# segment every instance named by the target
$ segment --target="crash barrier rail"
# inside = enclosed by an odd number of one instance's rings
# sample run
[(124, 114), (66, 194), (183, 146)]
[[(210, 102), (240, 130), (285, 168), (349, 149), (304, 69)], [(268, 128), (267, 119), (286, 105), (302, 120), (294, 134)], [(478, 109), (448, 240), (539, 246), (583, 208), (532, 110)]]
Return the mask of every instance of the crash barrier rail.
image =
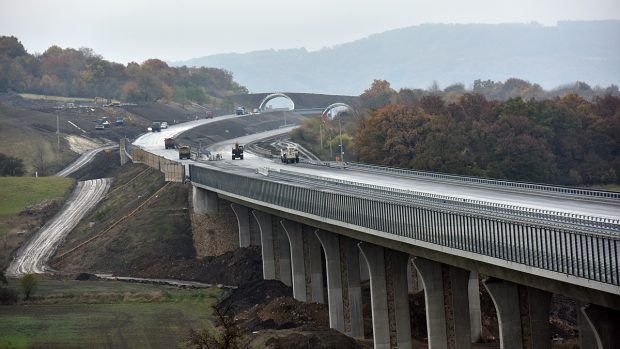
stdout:
[(165, 158), (148, 152), (142, 149), (136, 147), (133, 151), (133, 157), (132, 161), (135, 163), (143, 163), (164, 173), (165, 181), (176, 182), (184, 182), (185, 178), (185, 168), (183, 164)]
[(124, 148), (126, 156), (130, 159), (133, 160), (133, 156), (132, 156), (134, 148), (135, 150), (136, 148), (132, 142), (129, 138), (124, 138)]
[(614, 219), (562, 212), (477, 200), (458, 198), (444, 195), (392, 188), (376, 185), (348, 181), (339, 179), (324, 177), (285, 170), (267, 170), (263, 173), (273, 178), (283, 179), (299, 183), (303, 181), (315, 184), (331, 183), (352, 189), (357, 192), (365, 195), (380, 196), (395, 200), (407, 202), (417, 202), (438, 205), (443, 209), (455, 210), (464, 213), (480, 212), (486, 214), (493, 214), (511, 218), (520, 217), (539, 224), (567, 227), (600, 234), (612, 234), (620, 237), (620, 220)]
[(455, 175), (390, 167), (351, 162), (347, 162), (344, 164), (336, 162), (302, 160), (303, 163), (320, 166), (333, 167), (342, 167), (350, 169), (390, 174), (394, 174), (410, 178), (421, 178), (470, 184), (500, 187), (509, 190), (525, 190), (542, 192), (557, 195), (565, 195), (575, 197), (592, 198), (616, 201), (620, 204), (620, 192), (615, 192), (585, 189), (525, 182), (520, 182), (485, 178)]
[[(190, 164), (190, 174), (192, 182), (218, 191), (237, 195), (260, 202), (310, 215), (372, 230), (434, 244), (439, 250), (445, 247), (499, 259), (513, 263), (560, 273), (620, 287), (619, 263), (620, 237), (612, 234), (594, 234), (558, 227), (499, 218), (483, 214), (471, 214), (440, 209), (423, 203), (409, 202), (397, 202), (343, 191), (329, 190), (316, 186), (300, 186), (259, 176), (244, 176), (216, 169), (199, 167)], [(511, 264), (506, 264), (506, 268), (516, 268)]]

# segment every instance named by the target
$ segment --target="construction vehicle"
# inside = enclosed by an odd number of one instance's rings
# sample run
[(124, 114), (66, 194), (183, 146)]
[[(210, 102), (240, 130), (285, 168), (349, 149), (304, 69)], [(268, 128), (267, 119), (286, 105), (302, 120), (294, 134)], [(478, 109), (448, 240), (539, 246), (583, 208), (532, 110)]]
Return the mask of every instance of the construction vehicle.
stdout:
[(165, 149), (174, 149), (175, 147), (175, 142), (174, 138), (166, 138), (164, 139), (165, 145)]
[(284, 163), (298, 163), (299, 161), (299, 152), (296, 146), (287, 146), (282, 148), (281, 149), (281, 162)]
[(237, 141), (232, 149), (232, 160), (234, 160), (237, 158), (243, 160), (243, 158), (244, 146), (239, 144)]
[(190, 159), (191, 157), (191, 147), (186, 145), (184, 145), (179, 147), (179, 159)]
[(151, 126), (152, 133), (153, 132), (161, 132), (161, 123), (159, 122), (153, 122)]

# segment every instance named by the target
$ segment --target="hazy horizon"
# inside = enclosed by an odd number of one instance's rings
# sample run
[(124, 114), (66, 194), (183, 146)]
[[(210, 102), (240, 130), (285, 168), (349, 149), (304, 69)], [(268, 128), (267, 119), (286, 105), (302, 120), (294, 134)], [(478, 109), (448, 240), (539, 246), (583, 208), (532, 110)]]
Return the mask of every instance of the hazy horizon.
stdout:
[(535, 0), (510, 1), (475, 0), (465, 3), (454, 0), (429, 1), (387, 0), (383, 2), (344, 0), (338, 2), (266, 0), (259, 4), (240, 0), (199, 2), (188, 0), (175, 1), (155, 0), (88, 2), (77, 0), (3, 0), (0, 6), (0, 35), (17, 37), (30, 53), (41, 53), (53, 45), (74, 48), (87, 47), (108, 60), (120, 63), (141, 62), (150, 58), (157, 58), (170, 62), (219, 54), (304, 48), (311, 52), (363, 39), (374, 34), (424, 24), (466, 24), (539, 23), (545, 26), (551, 26), (563, 21), (620, 20), (620, 2), (613, 0), (552, 0), (541, 3)]

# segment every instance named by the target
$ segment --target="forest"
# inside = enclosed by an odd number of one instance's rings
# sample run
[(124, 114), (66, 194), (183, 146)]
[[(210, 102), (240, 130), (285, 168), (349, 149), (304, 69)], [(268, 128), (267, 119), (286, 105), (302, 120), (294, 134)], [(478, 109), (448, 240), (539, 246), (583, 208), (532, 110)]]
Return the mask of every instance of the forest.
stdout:
[(160, 100), (183, 102), (209, 103), (211, 98), (219, 98), (233, 94), (248, 93), (246, 89), (233, 81), (232, 73), (221, 69), (209, 68), (169, 67), (168, 64), (158, 59), (150, 59), (140, 64), (134, 62), (124, 65), (108, 61), (88, 48), (75, 49), (52, 46), (41, 54), (29, 54), (16, 37), (0, 36), (0, 92), (34, 93), (48, 95), (78, 97), (99, 97), (130, 102), (152, 102)]
[[(408, 89), (394, 90), (386, 80), (376, 80), (360, 97), (360, 102), (353, 112), (341, 114), (342, 138), (347, 161), (354, 161), (421, 170), (513, 180), (571, 185), (587, 185), (617, 183), (620, 170), (620, 98), (612, 95), (596, 96), (589, 100), (572, 93), (545, 100), (513, 98), (503, 101), (492, 101), (478, 93), (464, 93), (453, 95), (429, 92), (418, 94)], [(327, 146), (332, 146), (332, 155), (339, 154), (340, 133), (338, 120), (316, 119), (308, 122), (293, 133), (293, 138), (327, 156)], [(321, 150), (319, 132), (328, 137)]]

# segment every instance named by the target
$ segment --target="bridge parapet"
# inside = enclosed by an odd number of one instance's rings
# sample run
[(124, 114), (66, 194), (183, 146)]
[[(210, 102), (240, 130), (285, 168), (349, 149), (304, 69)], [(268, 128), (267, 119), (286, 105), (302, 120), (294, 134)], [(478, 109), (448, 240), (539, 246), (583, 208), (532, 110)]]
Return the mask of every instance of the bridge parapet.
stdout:
[(620, 234), (595, 234), (564, 227), (506, 219), (486, 214), (458, 212), (431, 206), (424, 202), (402, 202), (389, 197), (371, 197), (360, 192), (337, 191), (270, 180), (266, 177), (252, 177), (190, 165), (191, 181), (217, 192), (283, 211), (293, 212), (338, 226), (344, 226), (372, 235), (405, 242), (444, 253), (482, 261), (506, 268), (516, 270), (613, 294), (620, 294), (620, 277), (618, 257), (620, 250)]
[(306, 174), (284, 170), (272, 171), (268, 169), (263, 169), (264, 174), (276, 178), (294, 181), (298, 183), (303, 182), (315, 184), (334, 184), (338, 190), (346, 188), (358, 191), (362, 191), (373, 197), (384, 197), (389, 200), (396, 200), (401, 202), (431, 205), (440, 210), (467, 214), (478, 213), (486, 216), (490, 214), (500, 219), (514, 220), (522, 217), (524, 224), (534, 223), (551, 227), (561, 227), (588, 233), (618, 236), (620, 232), (620, 220), (533, 208), (492, 202), (479, 200), (465, 199), (451, 196), (386, 187)]
[[(434, 172), (413, 170), (351, 162), (347, 162), (345, 167), (353, 169), (373, 172), (395, 174), (406, 177), (413, 178), (426, 178), (432, 180), (451, 181), (468, 184), (503, 187), (507, 190), (527, 190), (556, 195), (568, 195), (574, 197), (597, 199), (616, 202), (620, 204), (620, 193), (616, 192), (575, 188), (534, 183), (513, 181), (485, 178), (455, 175)], [(331, 162), (324, 162), (310, 161), (306, 160), (304, 163), (320, 166), (342, 166)]]
[(132, 154), (132, 161), (135, 163), (143, 163), (162, 172), (165, 177), (165, 181), (178, 182), (184, 182), (185, 178), (185, 169), (183, 165), (179, 163), (151, 153), (139, 148), (134, 148)]

